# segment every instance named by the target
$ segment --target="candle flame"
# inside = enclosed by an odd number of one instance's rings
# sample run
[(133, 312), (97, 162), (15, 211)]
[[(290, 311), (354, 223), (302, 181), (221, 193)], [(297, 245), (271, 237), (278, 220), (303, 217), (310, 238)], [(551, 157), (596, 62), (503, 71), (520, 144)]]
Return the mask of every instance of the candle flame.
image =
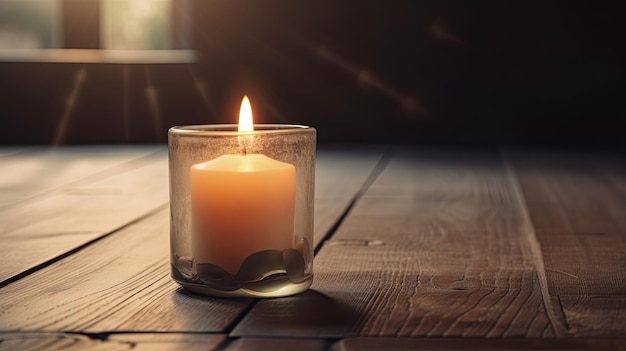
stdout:
[[(252, 110), (250, 102), (247, 96), (244, 95), (241, 105), (239, 117), (238, 132), (242, 134), (252, 134), (254, 130), (253, 123)], [(250, 135), (248, 136), (239, 136), (238, 139), (242, 154), (246, 155), (253, 144), (254, 136)]]
[(251, 132), (254, 130), (253, 123), (252, 110), (250, 102), (248, 96), (244, 95), (241, 105), (239, 117), (238, 132)]

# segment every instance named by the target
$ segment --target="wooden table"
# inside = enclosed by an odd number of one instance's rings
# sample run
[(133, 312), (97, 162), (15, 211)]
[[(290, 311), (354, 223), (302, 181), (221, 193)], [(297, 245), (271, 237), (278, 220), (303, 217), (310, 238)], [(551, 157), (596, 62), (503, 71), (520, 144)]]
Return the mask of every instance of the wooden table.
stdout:
[(156, 146), (0, 147), (0, 349), (225, 350), (334, 350), (425, 349), (626, 348), (626, 162), (618, 153), (494, 148), (479, 149), (372, 146), (320, 146), (316, 175), (314, 284), (310, 290), (294, 297), (261, 300), (210, 298), (188, 293), (171, 280), (169, 268), (167, 148)]

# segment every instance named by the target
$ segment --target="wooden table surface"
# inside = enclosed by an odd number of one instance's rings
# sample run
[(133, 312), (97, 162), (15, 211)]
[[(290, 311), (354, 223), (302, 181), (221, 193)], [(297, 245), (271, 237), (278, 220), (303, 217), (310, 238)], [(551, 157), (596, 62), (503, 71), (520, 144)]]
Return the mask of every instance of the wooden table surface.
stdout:
[(0, 147), (0, 350), (92, 350), (263, 350), (498, 349), (626, 349), (626, 161), (619, 153), (505, 148), (464, 148), (373, 146), (320, 146), (316, 171), (314, 284), (309, 291), (292, 297), (271, 299), (229, 299), (198, 296), (182, 289), (170, 278), (167, 148), (162, 145), (152, 146)]

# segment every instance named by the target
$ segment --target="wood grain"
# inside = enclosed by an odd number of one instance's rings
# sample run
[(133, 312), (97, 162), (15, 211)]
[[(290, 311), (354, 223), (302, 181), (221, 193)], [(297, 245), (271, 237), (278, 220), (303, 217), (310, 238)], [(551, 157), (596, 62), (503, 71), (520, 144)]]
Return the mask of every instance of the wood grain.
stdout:
[(510, 153), (543, 254), (551, 299), (556, 313), (561, 313), (565, 319), (567, 330), (572, 336), (626, 336), (626, 162), (623, 156), (605, 153), (586, 153), (570, 151), (547, 152), (517, 150)]
[[(529, 224), (523, 215), (520, 202), (497, 151), (403, 150), (398, 151), (385, 170), (366, 192), (331, 240), (325, 244), (315, 260), (315, 278), (311, 293), (283, 299), (259, 301), (233, 331), (230, 336), (255, 336), (284, 335), (307, 337), (372, 336), (485, 337), (553, 337), (554, 333), (544, 306), (532, 246), (528, 241)], [(310, 320), (324, 320), (327, 314), (335, 323), (315, 323)], [(312, 292), (325, 298), (311, 298)]]
[(626, 347), (626, 341), (620, 340), (586, 339), (578, 340), (532, 339), (479, 339), (457, 338), (435, 339), (416, 338), (362, 337), (341, 340), (332, 345), (330, 351), (357, 351), (384, 350), (388, 349), (397, 351), (422, 350), (526, 350), (622, 350)]
[(16, 350), (27, 351), (52, 350), (67, 350), (71, 351), (86, 350), (96, 350), (94, 351), (106, 350), (119, 351), (132, 349), (130, 344), (113, 342), (107, 343), (100, 340), (95, 340), (83, 335), (59, 333), (7, 333), (5, 334), (0, 334), (0, 350), (5, 351), (12, 351)]
[(28, 351), (33, 350), (65, 350), (69, 351), (96, 350), (133, 350), (137, 351), (148, 350), (153, 351), (195, 350), (202, 351), (216, 348), (224, 339), (224, 335), (198, 334), (123, 334), (113, 335), (104, 340), (89, 337), (85, 335), (64, 333), (40, 333), (25, 332), (21, 333), (8, 333), (0, 334), (0, 350), (12, 351), (17, 350)]
[(225, 342), (225, 334), (201, 334), (163, 333), (159, 334), (149, 333), (143, 333), (137, 334), (133, 333), (111, 334), (107, 339), (109, 343), (113, 342), (126, 344), (131, 346), (132, 350), (137, 351), (175, 351), (179, 350), (192, 351), (197, 351), (216, 350), (221, 349), (220, 345)]
[(68, 331), (92, 333), (104, 333), (120, 331), (183, 332), (223, 332), (246, 308), (252, 300), (245, 299), (235, 300), (206, 298), (190, 294), (183, 290), (170, 278), (168, 209), (164, 209), (149, 218), (123, 229), (72, 255), (3, 288), (0, 297), (0, 330), (29, 331)]
[(71, 183), (83, 180), (88, 177), (96, 177), (106, 172), (118, 172), (127, 167), (130, 161), (146, 156), (162, 148), (155, 146), (76, 146), (63, 148), (33, 147), (26, 149), (0, 148), (0, 156), (3, 156), (0, 166), (0, 209), (31, 198), (56, 188), (66, 186)]
[[(33, 199), (15, 204), (0, 211), (0, 222), (3, 226), (0, 230), (0, 257), (3, 257), (3, 263), (0, 267), (0, 286), (10, 282), (10, 278), (39, 265), (43, 264), (73, 249), (118, 229), (165, 205), (168, 201), (168, 194), (166, 150), (162, 147), (158, 152), (144, 158), (140, 158), (83, 180), (66, 184)], [(31, 180), (25, 179), (25, 185)]]

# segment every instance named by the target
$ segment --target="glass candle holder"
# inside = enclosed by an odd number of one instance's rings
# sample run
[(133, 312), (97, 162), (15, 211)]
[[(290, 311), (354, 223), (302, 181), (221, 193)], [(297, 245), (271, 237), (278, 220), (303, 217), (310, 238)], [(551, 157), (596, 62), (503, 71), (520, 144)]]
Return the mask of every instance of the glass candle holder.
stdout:
[(199, 294), (230, 297), (275, 297), (295, 294), (310, 288), (313, 276), (313, 221), (316, 130), (310, 127), (295, 125), (254, 125), (254, 132), (237, 132), (237, 125), (200, 125), (173, 127), (168, 132), (170, 182), (170, 237), (172, 278), (184, 287)]

